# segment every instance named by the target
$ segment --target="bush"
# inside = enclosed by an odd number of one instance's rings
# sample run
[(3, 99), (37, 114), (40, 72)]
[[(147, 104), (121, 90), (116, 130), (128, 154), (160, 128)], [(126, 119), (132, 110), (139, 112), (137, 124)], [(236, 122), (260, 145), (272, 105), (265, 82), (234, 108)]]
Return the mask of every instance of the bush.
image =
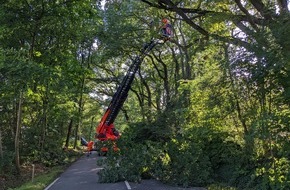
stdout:
[(171, 142), (164, 144), (148, 141), (142, 144), (126, 143), (126, 146), (122, 147), (120, 153), (109, 152), (108, 156), (101, 164), (105, 166), (104, 170), (100, 171), (99, 176), (100, 182), (114, 182), (127, 180), (130, 181), (138, 182), (142, 179), (147, 178), (155, 178), (167, 183), (174, 185), (178, 185), (186, 187), (191, 186), (198, 186), (206, 184), (210, 182), (210, 178), (211, 168), (209, 160), (207, 156), (203, 154), (202, 147), (195, 143), (182, 141), (172, 140)]
[[(184, 139), (174, 139), (166, 145), (166, 151), (160, 156), (159, 160), (160, 164), (156, 164), (156, 168), (155, 173), (160, 175), (156, 176), (163, 181), (170, 184), (175, 185), (186, 187), (193, 186), (202, 186), (212, 181), (210, 176), (212, 172), (211, 164), (209, 158), (203, 150), (203, 145), (197, 143), (193, 141), (189, 141)], [(161, 165), (163, 171), (158, 170)]]
[(289, 159), (285, 158), (279, 158), (281, 159), (274, 158), (273, 159), (263, 163), (258, 166), (255, 171), (254, 175), (252, 175), (252, 183), (248, 185), (254, 187), (259, 187), (259, 189), (265, 189), (282, 190), (286, 190), (290, 189), (290, 163)]
[(152, 167), (161, 150), (158, 144), (149, 141), (145, 144), (135, 144), (131, 142), (123, 144), (121, 148), (120, 152), (114, 152), (109, 151), (107, 158), (103, 160), (100, 164), (105, 165), (104, 170), (100, 171), (99, 176), (99, 182), (114, 182), (128, 180), (128, 181), (139, 182), (143, 178), (148, 178), (152, 177)]
[[(102, 163), (106, 168), (100, 172), (100, 182), (113, 182), (126, 180), (137, 182), (145, 178), (154, 178), (170, 184), (186, 187), (193, 186), (204, 186), (209, 184), (216, 180), (227, 183), (231, 180), (234, 184), (243, 175), (249, 177), (251, 173), (247, 171), (241, 172), (242, 165), (248, 160), (248, 155), (243, 155), (243, 148), (237, 143), (231, 140), (231, 136), (228, 133), (216, 130), (203, 128), (191, 128), (182, 137), (180, 134), (168, 141), (157, 142), (150, 140), (138, 139), (133, 133), (128, 136), (124, 136), (118, 143), (121, 150), (119, 153), (110, 152), (107, 158)], [(128, 138), (130, 136), (137, 138)]]
[(14, 156), (15, 158), (14, 152), (8, 151), (9, 152), (4, 152), (3, 157), (3, 159), (0, 158), (0, 174), (10, 175), (15, 173), (16, 171), (15, 165), (14, 164), (15, 160)]

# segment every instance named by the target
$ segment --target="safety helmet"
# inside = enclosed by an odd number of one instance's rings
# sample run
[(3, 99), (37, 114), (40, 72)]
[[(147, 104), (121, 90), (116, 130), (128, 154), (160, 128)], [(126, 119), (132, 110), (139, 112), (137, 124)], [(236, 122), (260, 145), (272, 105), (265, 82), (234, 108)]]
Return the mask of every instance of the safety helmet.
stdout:
[(168, 19), (164, 18), (162, 19), (162, 23), (167, 24), (169, 22)]

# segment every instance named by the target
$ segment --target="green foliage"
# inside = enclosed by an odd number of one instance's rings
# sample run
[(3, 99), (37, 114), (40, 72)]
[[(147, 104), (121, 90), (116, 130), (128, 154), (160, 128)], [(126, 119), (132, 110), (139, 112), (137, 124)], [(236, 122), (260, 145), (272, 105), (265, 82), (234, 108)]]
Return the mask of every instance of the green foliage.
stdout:
[(289, 144), (289, 140), (286, 140), (289, 133), (289, 116), (288, 111), (285, 110), (277, 113), (267, 114), (262, 115), (257, 122), (253, 123), (253, 131), (252, 135), (255, 140), (255, 144), (254, 147), (255, 149), (253, 157), (255, 159), (252, 164), (256, 167), (251, 168), (251, 179), (247, 186), (252, 187), (260, 187), (263, 189), (289, 189), (289, 156), (288, 152)]
[[(13, 170), (14, 157), (10, 156), (10, 150), (14, 149), (15, 128), (16, 124), (19, 90), (24, 93), (21, 114), (20, 158), (23, 163), (28, 162), (41, 162), (49, 166), (67, 163), (67, 156), (62, 150), (64, 140), (67, 133), (67, 127), (71, 119), (75, 121), (79, 118), (78, 108), (79, 98), (82, 90), (87, 93), (88, 88), (81, 89), (81, 83), (84, 77), (91, 74), (91, 70), (86, 69), (88, 53), (92, 46), (97, 32), (96, 25), (99, 19), (93, 2), (89, 0), (80, 2), (76, 1), (62, 2), (48, 2), (42, 3), (38, 1), (21, 2), (13, 1), (1, 1), (0, 11), (1, 17), (1, 32), (0, 39), (1, 43), (0, 66), (0, 77), (1, 83), (0, 92), (0, 105), (4, 109), (0, 112), (3, 152), (3, 163), (8, 167), (2, 169), (9, 170)], [(10, 164), (5, 160), (10, 159)], [(88, 97), (83, 95), (84, 99)]]
[[(103, 10), (95, 1), (49, 1), (41, 2), (36, 0), (24, 1), (1, 1), (0, 12), (0, 81), (0, 106), (4, 109), (0, 113), (4, 155), (0, 163), (1, 172), (13, 173), (13, 145), (17, 114), (18, 94), (23, 91), (23, 102), (21, 136), (21, 160), (28, 162), (40, 161), (48, 166), (52, 166), (66, 163), (67, 155), (61, 150), (72, 120), (72, 133), (76, 134), (80, 131), (86, 136), (93, 137), (92, 126), (96, 125), (95, 115), (102, 104), (107, 105), (107, 96), (111, 97), (124, 74), (128, 61), (152, 36), (157, 37), (156, 33), (161, 17), (168, 17), (176, 32), (173, 40), (165, 45), (156, 47), (145, 59), (131, 89), (130, 98), (123, 108), (125, 119), (118, 117), (115, 127), (126, 126), (120, 144), (121, 152), (111, 154), (104, 160), (106, 167), (100, 174), (102, 182), (111, 182), (123, 180), (139, 181), (143, 178), (157, 178), (165, 182), (183, 186), (206, 185), (213, 182), (228, 183), (240, 188), (275, 189), (289, 189), (289, 104), (290, 100), (289, 65), (289, 13), (281, 11), (276, 1), (270, 1), (262, 11), (250, 2), (239, 5), (233, 1), (175, 1), (177, 6), (197, 13), (180, 15), (175, 9), (166, 12), (155, 8), (161, 6), (155, 1), (150, 1), (156, 7), (150, 7), (141, 1), (107, 1)], [(209, 36), (203, 39), (196, 25), (209, 32)], [(168, 8), (165, 0), (163, 6)]]
[(3, 158), (0, 157), (0, 174), (11, 175), (12, 175), (16, 173), (14, 165), (14, 152), (11, 151), (7, 151), (3, 156)]
[[(164, 182), (185, 187), (194, 186), (201, 186), (211, 183), (213, 179), (218, 178), (222, 180), (229, 180), (237, 171), (242, 163), (241, 159), (242, 151), (238, 144), (230, 140), (224, 140), (225, 137), (229, 137), (229, 134), (222, 132), (207, 130), (203, 128), (193, 128), (182, 135), (163, 143), (146, 140), (140, 136), (134, 136), (134, 132), (128, 136), (122, 137), (122, 141), (118, 145), (122, 151), (108, 156), (103, 162), (105, 169), (100, 172), (101, 182), (113, 182), (125, 180), (134, 181), (139, 181), (143, 178), (156, 178)], [(148, 135), (148, 133), (143, 133), (143, 135)]]
[(186, 139), (188, 140), (183, 139), (177, 140), (173, 139), (172, 141), (167, 144), (166, 149), (167, 151), (163, 157), (161, 158), (163, 169), (162, 175), (157, 177), (168, 183), (185, 187), (194, 186), (202, 186), (211, 182), (211, 176), (212, 170), (210, 161), (208, 157), (203, 150), (203, 144), (199, 143), (196, 143), (195, 139)]
[(34, 178), (34, 182), (28, 182), (24, 184), (19, 187), (15, 188), (9, 188), (9, 190), (32, 190), (30, 189), (37, 190), (42, 190), (46, 187), (62, 172), (63, 172), (63, 168), (61, 167), (52, 167), (47, 173), (39, 175)]
[(206, 188), (209, 190), (239, 190), (237, 188), (228, 186), (223, 184), (213, 184), (209, 186)]
[(154, 164), (156, 164), (154, 161), (159, 158), (159, 154), (163, 151), (160, 149), (158, 144), (147, 141), (148, 146), (141, 144), (134, 144), (131, 142), (124, 142), (124, 144), (121, 148), (121, 151), (116, 153), (116, 152), (109, 153), (108, 157), (104, 161), (103, 165), (104, 163), (105, 169), (99, 172), (99, 178), (100, 182), (115, 182), (125, 180), (131, 181), (138, 182), (144, 177), (149, 178), (147, 177), (152, 177), (152, 173)]
[(255, 182), (253, 185), (262, 189), (277, 189), (285, 190), (290, 188), (290, 181), (289, 183), (290, 177), (290, 173), (289, 171), (290, 163), (289, 159), (285, 158), (278, 159), (274, 158), (271, 160), (267, 161), (260, 165), (256, 168), (255, 173), (252, 180)]

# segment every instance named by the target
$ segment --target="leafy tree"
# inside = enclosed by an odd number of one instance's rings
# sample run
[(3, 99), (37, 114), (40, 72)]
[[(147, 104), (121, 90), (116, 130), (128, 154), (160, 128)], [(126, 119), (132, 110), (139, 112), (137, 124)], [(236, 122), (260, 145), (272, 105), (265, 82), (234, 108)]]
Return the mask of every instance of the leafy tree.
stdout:
[[(281, 176), (287, 176), (282, 168), (287, 166), (284, 155), (275, 154), (273, 143), (283, 147), (287, 145), (280, 133), (276, 133), (270, 126), (285, 126), (289, 118), (280, 117), (285, 123), (281, 125), (273, 121), (273, 116), (278, 112), (287, 112), (288, 107), (287, 88), (288, 65), (287, 44), (288, 38), (277, 33), (284, 34), (284, 25), (289, 16), (289, 12), (286, 1), (271, 1), (267, 4), (263, 1), (235, 1), (231, 2), (221, 1), (185, 1), (181, 2), (166, 0), (157, 1), (141, 0), (146, 8), (142, 14), (146, 15), (148, 10), (153, 11), (160, 17), (167, 15), (174, 24), (176, 35), (172, 41), (174, 45), (169, 47), (171, 55), (158, 54), (156, 49), (145, 63), (150, 63), (142, 67), (133, 89), (139, 101), (143, 115), (147, 114), (146, 110), (150, 110), (151, 115), (147, 116), (149, 122), (140, 127), (132, 128), (129, 136), (165, 143), (179, 136), (185, 138), (194, 132), (205, 136), (205, 139), (195, 137), (190, 139), (199, 142), (199, 146), (207, 147), (205, 151), (211, 164), (207, 171), (214, 171), (213, 179), (220, 180), (230, 179), (233, 184), (242, 188), (254, 187), (263, 184), (263, 188), (287, 188), (287, 180), (278, 182)], [(128, 113), (132, 109), (136, 112), (132, 106), (137, 101), (131, 98)], [(275, 167), (276, 159), (282, 159), (280, 167)], [(271, 176), (272, 169), (280, 172), (275, 177)], [(178, 138), (179, 147), (187, 143)], [(282, 127), (284, 133), (288, 134), (288, 129)], [(165, 133), (169, 129), (173, 129), (171, 133)], [(161, 150), (166, 150), (166, 146), (162, 146)], [(166, 136), (165, 142), (161, 135)], [(153, 69), (147, 66), (151, 63)], [(146, 101), (148, 101), (148, 106), (144, 106)], [(157, 114), (151, 111), (155, 109)], [(175, 154), (168, 157), (173, 158)], [(284, 38), (284, 42), (279, 41)], [(274, 179), (274, 183), (269, 179)], [(119, 5), (123, 4), (118, 1)]]
[[(98, 32), (96, 28), (99, 19), (94, 1), (84, 1), (80, 2), (74, 1), (55, 2), (47, 1), (42, 2), (34, 1), (21, 1), (19, 2), (13, 1), (1, 2), (1, 39), (0, 37), (3, 58), (1, 61), (1, 81), (3, 81), (3, 85), (1, 85), (1, 103), (4, 109), (0, 116), (4, 119), (3, 127), (4, 141), (4, 157), (10, 153), (7, 150), (14, 150), (10, 145), (14, 138), (19, 139), (20, 162), (39, 160), (49, 165), (55, 164), (63, 159), (55, 159), (63, 154), (58, 154), (62, 148), (66, 128), (72, 118), (79, 126), (81, 122), (84, 103), (83, 93), (87, 91), (84, 81), (91, 73), (89, 66), (91, 62), (90, 57), (95, 37)], [(22, 117), (18, 125), (19, 133), (15, 133), (17, 117), (16, 113), (19, 97), (22, 97)], [(78, 128), (75, 128), (75, 135), (79, 134)]]

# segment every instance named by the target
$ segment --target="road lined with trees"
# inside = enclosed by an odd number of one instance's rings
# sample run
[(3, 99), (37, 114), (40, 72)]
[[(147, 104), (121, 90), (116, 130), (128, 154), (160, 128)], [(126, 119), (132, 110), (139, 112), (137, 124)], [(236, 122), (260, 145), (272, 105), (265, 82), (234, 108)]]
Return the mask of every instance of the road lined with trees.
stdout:
[[(290, 27), (289, 0), (250, 0), (246, 1), (158, 0), (109, 0), (105, 1), (93, 0), (61, 0), (55, 1), (11, 0), (1, 1), (0, 12), (0, 176), (0, 188), (3, 181), (21, 175), (23, 165), (35, 163), (50, 167), (67, 163), (68, 154), (65, 150), (78, 148), (80, 137), (84, 137), (88, 140), (94, 140), (94, 130), (130, 64), (145, 43), (157, 37), (161, 19), (167, 17), (174, 28), (174, 38), (163, 46), (158, 46), (145, 58), (130, 90), (129, 96), (115, 122), (116, 128), (121, 131), (122, 136), (118, 145), (121, 150), (117, 153), (112, 152), (106, 160), (107, 167), (100, 174), (100, 180), (104, 182), (129, 181), (139, 181), (143, 178), (154, 178), (170, 184), (182, 186), (202, 186), (210, 188), (212, 184), (222, 184), (242, 189), (290, 189), (290, 109), (290, 39), (289, 35)], [(116, 159), (120, 161), (116, 167)]]

